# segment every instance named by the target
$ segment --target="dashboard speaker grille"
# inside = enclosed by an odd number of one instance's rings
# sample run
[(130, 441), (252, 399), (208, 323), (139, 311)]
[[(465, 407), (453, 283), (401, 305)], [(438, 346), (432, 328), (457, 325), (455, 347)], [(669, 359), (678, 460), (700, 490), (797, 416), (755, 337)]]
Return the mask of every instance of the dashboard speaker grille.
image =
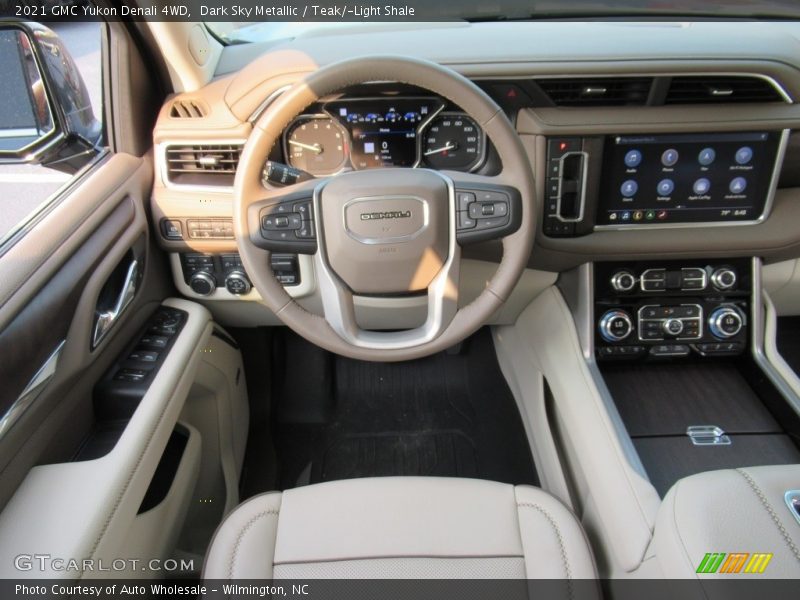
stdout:
[(744, 76), (680, 76), (672, 78), (665, 100), (665, 104), (711, 104), (744, 103), (782, 102), (783, 98), (773, 84), (763, 78)]
[(166, 170), (169, 181), (176, 184), (191, 185), (232, 186), (234, 179), (241, 151), (241, 145), (231, 144), (224, 145), (168, 145), (165, 150)]

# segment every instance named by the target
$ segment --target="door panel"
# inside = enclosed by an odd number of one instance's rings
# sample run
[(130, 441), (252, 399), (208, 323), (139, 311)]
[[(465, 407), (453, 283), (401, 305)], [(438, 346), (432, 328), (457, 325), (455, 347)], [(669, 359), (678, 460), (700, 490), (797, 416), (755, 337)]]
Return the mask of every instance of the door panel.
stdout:
[[(68, 460), (92, 426), (92, 387), (171, 288), (160, 256), (150, 240), (145, 209), (152, 183), (152, 164), (149, 156), (114, 155), (103, 160), (73, 186), (52, 208), (0, 257), (0, 281), (4, 281), (0, 295), (0, 378), (5, 384), (0, 391), (0, 420), (4, 417), (55, 350), (61, 347), (55, 367), (33, 397), (25, 410), (19, 410), (0, 429), (0, 508), (5, 505), (33, 465)], [(136, 294), (113, 328), (94, 350), (90, 346), (100, 292), (125, 255), (134, 252), (144, 273)]]

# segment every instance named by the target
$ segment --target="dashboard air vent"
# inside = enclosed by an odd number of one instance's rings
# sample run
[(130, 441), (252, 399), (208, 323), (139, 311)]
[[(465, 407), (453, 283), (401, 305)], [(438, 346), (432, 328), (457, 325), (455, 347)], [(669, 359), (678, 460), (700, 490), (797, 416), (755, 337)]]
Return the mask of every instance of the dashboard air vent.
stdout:
[(584, 78), (552, 78), (535, 80), (542, 90), (556, 106), (607, 106), (646, 105), (653, 81), (651, 77), (612, 77)]
[(767, 80), (756, 77), (744, 76), (680, 76), (672, 78), (665, 100), (665, 104), (711, 104), (781, 102), (783, 98), (772, 83)]
[(177, 100), (172, 103), (170, 110), (170, 117), (175, 118), (202, 118), (206, 116), (207, 112), (207, 107), (201, 102), (194, 100)]
[(241, 146), (236, 144), (224, 145), (170, 145), (166, 147), (165, 154), (167, 176), (170, 182), (175, 184), (188, 185), (232, 186), (241, 151)]

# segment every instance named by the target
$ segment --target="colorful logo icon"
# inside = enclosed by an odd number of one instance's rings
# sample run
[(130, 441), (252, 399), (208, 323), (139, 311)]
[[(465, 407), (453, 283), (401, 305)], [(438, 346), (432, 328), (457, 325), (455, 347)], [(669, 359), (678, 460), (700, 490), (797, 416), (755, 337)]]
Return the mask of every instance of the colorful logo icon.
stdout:
[(706, 553), (697, 568), (695, 573), (702, 574), (760, 574), (764, 572), (773, 557), (773, 553)]

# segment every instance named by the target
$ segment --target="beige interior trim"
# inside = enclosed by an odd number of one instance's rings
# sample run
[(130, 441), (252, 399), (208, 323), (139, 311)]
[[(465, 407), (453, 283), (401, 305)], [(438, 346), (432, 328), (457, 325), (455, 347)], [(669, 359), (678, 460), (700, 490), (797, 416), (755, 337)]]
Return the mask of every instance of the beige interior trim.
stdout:
[(800, 315), (800, 260), (793, 259), (763, 266), (762, 273), (764, 289), (768, 292), (777, 316), (791, 316)]
[(167, 21), (148, 20), (147, 23), (167, 65), (174, 89), (179, 92), (191, 92), (199, 89), (211, 80), (224, 47), (214, 37), (210, 35), (203, 24), (199, 22)]
[(212, 326), (210, 314), (201, 306), (181, 299), (169, 299), (163, 304), (188, 312), (188, 318), (178, 338), (114, 448), (104, 457), (89, 461), (40, 465), (32, 469), (0, 515), (0, 574), (4, 577), (77, 577), (77, 573), (61, 572), (15, 571), (13, 558), (21, 552), (20, 540), (24, 540), (31, 553), (48, 553), (55, 557), (74, 558), (102, 558), (108, 562), (119, 555), (146, 490), (177, 420), (199, 364), (203, 345), (211, 334)]
[(514, 326), (500, 327), (495, 330), (495, 343), (502, 368), (525, 411), (522, 415), (534, 421), (527, 426), (533, 430), (533, 448), (547, 485), (556, 485), (552, 491), (558, 495), (564, 494), (564, 485), (553, 461), (552, 439), (547, 420), (542, 419), (541, 377), (545, 378), (554, 396), (553, 408), (562, 446), (561, 467), (568, 470), (572, 493), (572, 503), (594, 545), (601, 576), (625, 576), (639, 567), (649, 544), (660, 500), (653, 486), (630, 462), (617, 428), (610, 415), (584, 356), (572, 316), (559, 290), (550, 286), (523, 312)]

